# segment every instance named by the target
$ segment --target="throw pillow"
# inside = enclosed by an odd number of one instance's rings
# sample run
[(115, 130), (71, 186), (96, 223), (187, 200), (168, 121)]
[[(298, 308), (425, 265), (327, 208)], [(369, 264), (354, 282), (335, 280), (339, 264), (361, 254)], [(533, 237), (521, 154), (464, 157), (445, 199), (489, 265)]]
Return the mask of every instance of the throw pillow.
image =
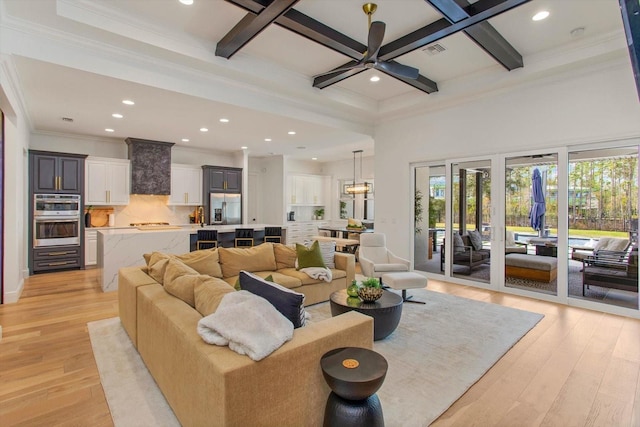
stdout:
[(322, 255), (318, 241), (314, 241), (312, 245), (308, 248), (305, 246), (300, 244), (296, 244), (296, 249), (298, 264), (297, 269), (305, 268), (310, 267), (327, 267), (324, 263)]
[(468, 232), (469, 239), (474, 250), (478, 250), (482, 249), (482, 237), (479, 231), (477, 230), (472, 230)]
[[(242, 289), (240, 285), (240, 279), (239, 276), (235, 283), (234, 288), (237, 291), (243, 290)], [(274, 282), (273, 277), (272, 275), (268, 275), (268, 276), (263, 279), (270, 282)]]
[(162, 285), (164, 282), (164, 276), (167, 265), (170, 255), (160, 252), (153, 252), (150, 256), (147, 264), (148, 268), (148, 274), (155, 280)]
[(275, 283), (269, 282), (251, 273), (242, 270), (239, 277), (241, 289), (246, 290), (267, 300), (283, 315), (293, 323), (295, 329), (304, 325), (306, 320), (306, 315), (304, 305), (304, 294), (293, 291)]
[(206, 249), (202, 250), (198, 250), (177, 256), (175, 257), (179, 259), (185, 264), (189, 266), (201, 274), (208, 275), (213, 277), (222, 278), (222, 271), (219, 262), (219, 255), (217, 249)]
[(273, 244), (273, 246), (276, 263), (277, 270), (288, 268), (295, 268), (295, 264), (297, 256), (295, 248), (282, 244)]
[(319, 242), (320, 249), (323, 261), (326, 267), (330, 269), (335, 269), (335, 263), (334, 259), (336, 250), (336, 241), (328, 241), (326, 242)]
[[(234, 292), (232, 287), (224, 281), (215, 278), (209, 277), (205, 280), (201, 280), (196, 285), (194, 289), (195, 309), (203, 316), (209, 315), (215, 312), (223, 297), (226, 293)], [(206, 276), (197, 276), (200, 277), (208, 277)]]
[(224, 278), (237, 276), (241, 270), (254, 272), (257, 271), (274, 271), (277, 269), (273, 246), (273, 243), (265, 243), (251, 248), (218, 248), (220, 264)]
[(164, 286), (166, 291), (176, 297), (184, 301), (193, 307), (195, 306), (194, 299), (194, 288), (196, 284), (196, 278), (200, 275), (197, 271), (186, 265), (181, 261), (175, 258), (170, 258), (167, 263), (164, 278)]
[(456, 232), (454, 232), (453, 237), (454, 249), (454, 253), (460, 253), (465, 251), (464, 244), (464, 243), (460, 234)]

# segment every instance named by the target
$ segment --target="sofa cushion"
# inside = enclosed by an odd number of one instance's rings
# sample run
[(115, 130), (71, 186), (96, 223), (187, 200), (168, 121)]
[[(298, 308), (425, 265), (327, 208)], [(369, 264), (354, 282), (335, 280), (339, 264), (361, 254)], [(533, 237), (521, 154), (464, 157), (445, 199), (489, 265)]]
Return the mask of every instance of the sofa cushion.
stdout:
[(192, 268), (201, 274), (208, 275), (213, 277), (222, 278), (222, 271), (219, 262), (219, 254), (217, 249), (206, 249), (202, 250), (199, 250), (176, 256), (179, 259), (185, 264)]
[(296, 251), (298, 259), (297, 262), (297, 269), (312, 267), (326, 267), (323, 260), (322, 255), (318, 241), (314, 241), (309, 248), (305, 246), (300, 244), (296, 244)]
[(241, 270), (252, 272), (257, 271), (276, 271), (276, 262), (272, 243), (263, 243), (261, 245), (249, 248), (219, 248), (218, 250), (221, 267), (224, 278), (239, 275)]
[[(273, 279), (269, 280), (283, 286), (289, 289), (300, 287), (303, 283), (297, 278), (287, 274), (281, 274), (280, 272), (266, 271), (260, 271), (258, 272), (251, 272), (255, 275), (267, 279), (269, 275)], [(238, 290), (239, 290), (239, 276), (233, 276), (228, 278), (224, 278), (223, 280)], [(296, 271), (294, 267), (290, 270)]]
[(148, 274), (155, 280), (160, 284), (164, 284), (164, 276), (168, 261), (170, 257), (169, 255), (161, 252), (154, 252), (149, 256), (148, 265)]
[(283, 244), (278, 243), (273, 245), (274, 252), (276, 263), (276, 269), (279, 270), (285, 268), (294, 268), (297, 257), (296, 251), (294, 247), (287, 246)]
[(164, 286), (166, 291), (172, 295), (184, 301), (192, 307), (195, 307), (194, 294), (194, 289), (197, 283), (202, 280), (198, 277), (207, 278), (211, 276), (200, 275), (197, 271), (186, 265), (181, 261), (172, 257), (167, 261), (164, 278)]
[(293, 323), (294, 328), (304, 326), (306, 316), (304, 306), (304, 295), (286, 288), (276, 283), (266, 281), (260, 277), (249, 272), (240, 271), (240, 283), (242, 290), (246, 290), (267, 300), (282, 314)]
[[(216, 278), (209, 277), (205, 280), (202, 280), (195, 285), (194, 292), (195, 308), (203, 317), (211, 314), (215, 312), (223, 297), (226, 293), (234, 292), (233, 288), (225, 282)], [(205, 276), (197, 276), (200, 277), (207, 277)]]
[[(278, 270), (277, 275), (278, 273), (282, 276), (285, 276), (298, 281), (303, 285), (309, 285), (319, 283), (326, 283), (323, 279), (315, 279), (311, 277), (307, 274), (294, 268), (287, 268), (285, 269)], [(331, 269), (332, 273), (332, 280), (340, 279), (346, 277), (346, 271), (337, 269)], [(276, 280), (277, 284), (279, 282)], [(283, 286), (290, 287), (285, 285)]]

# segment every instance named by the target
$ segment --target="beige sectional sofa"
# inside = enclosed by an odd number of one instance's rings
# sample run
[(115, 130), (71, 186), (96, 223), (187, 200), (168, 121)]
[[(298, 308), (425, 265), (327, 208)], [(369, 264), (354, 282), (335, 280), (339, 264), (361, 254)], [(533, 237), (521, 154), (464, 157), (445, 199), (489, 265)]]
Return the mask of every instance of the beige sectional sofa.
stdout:
[(201, 251), (174, 257), (156, 253), (148, 257), (149, 266), (122, 268), (119, 273), (119, 305), (121, 322), (182, 425), (187, 426), (284, 426), (321, 425), (327, 397), (330, 391), (323, 378), (319, 363), (321, 356), (331, 349), (349, 346), (373, 348), (373, 323), (371, 318), (355, 311), (320, 321), (311, 321), (305, 326), (294, 330), (293, 338), (263, 360), (256, 362), (229, 349), (204, 343), (196, 331), (198, 320), (215, 310), (224, 294), (234, 291), (236, 267), (243, 264), (260, 276), (271, 274), (275, 281), (286, 281), (286, 286), (306, 295), (306, 304), (327, 300), (333, 290), (343, 288), (355, 273), (353, 255), (335, 253), (334, 282), (311, 282), (299, 274), (284, 255), (291, 254), (279, 245), (265, 244), (273, 253), (277, 267), (271, 271), (262, 269), (271, 259), (263, 246), (250, 249), (225, 249)]

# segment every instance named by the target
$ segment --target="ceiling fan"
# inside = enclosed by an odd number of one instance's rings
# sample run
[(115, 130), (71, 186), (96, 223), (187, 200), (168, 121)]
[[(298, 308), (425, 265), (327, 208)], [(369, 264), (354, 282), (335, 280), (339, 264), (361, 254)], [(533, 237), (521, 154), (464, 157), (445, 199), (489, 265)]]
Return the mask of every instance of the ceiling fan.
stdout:
[(357, 69), (374, 68), (383, 71), (401, 78), (417, 79), (419, 75), (419, 69), (394, 62), (379, 60), (377, 56), (383, 41), (385, 32), (386, 24), (380, 21), (371, 22), (372, 16), (377, 9), (377, 5), (373, 3), (365, 3), (362, 7), (364, 12), (368, 17), (368, 46), (363, 58), (353, 65), (332, 70), (313, 77), (318, 77), (350, 70)]

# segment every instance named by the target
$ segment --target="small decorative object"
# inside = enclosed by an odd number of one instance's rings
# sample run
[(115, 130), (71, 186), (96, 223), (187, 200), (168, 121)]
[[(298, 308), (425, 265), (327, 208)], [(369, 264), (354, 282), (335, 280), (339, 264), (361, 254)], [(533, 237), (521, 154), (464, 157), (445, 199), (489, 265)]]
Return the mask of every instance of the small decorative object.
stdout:
[(347, 293), (349, 297), (357, 297), (358, 295), (358, 288), (359, 288), (356, 280), (353, 280), (351, 284), (347, 289)]
[(366, 302), (374, 302), (382, 296), (383, 290), (381, 285), (379, 279), (375, 278), (367, 278), (363, 280), (358, 290), (358, 294), (359, 298)]
[(324, 215), (324, 208), (321, 208), (314, 211), (315, 217), (318, 220), (322, 220)]
[(348, 369), (354, 369), (358, 367), (359, 366), (359, 362), (355, 359), (344, 359), (342, 363), (343, 366)]
[(353, 297), (347, 297), (347, 304), (349, 307), (353, 307), (356, 308), (361, 306), (362, 302), (362, 300), (357, 296)]

